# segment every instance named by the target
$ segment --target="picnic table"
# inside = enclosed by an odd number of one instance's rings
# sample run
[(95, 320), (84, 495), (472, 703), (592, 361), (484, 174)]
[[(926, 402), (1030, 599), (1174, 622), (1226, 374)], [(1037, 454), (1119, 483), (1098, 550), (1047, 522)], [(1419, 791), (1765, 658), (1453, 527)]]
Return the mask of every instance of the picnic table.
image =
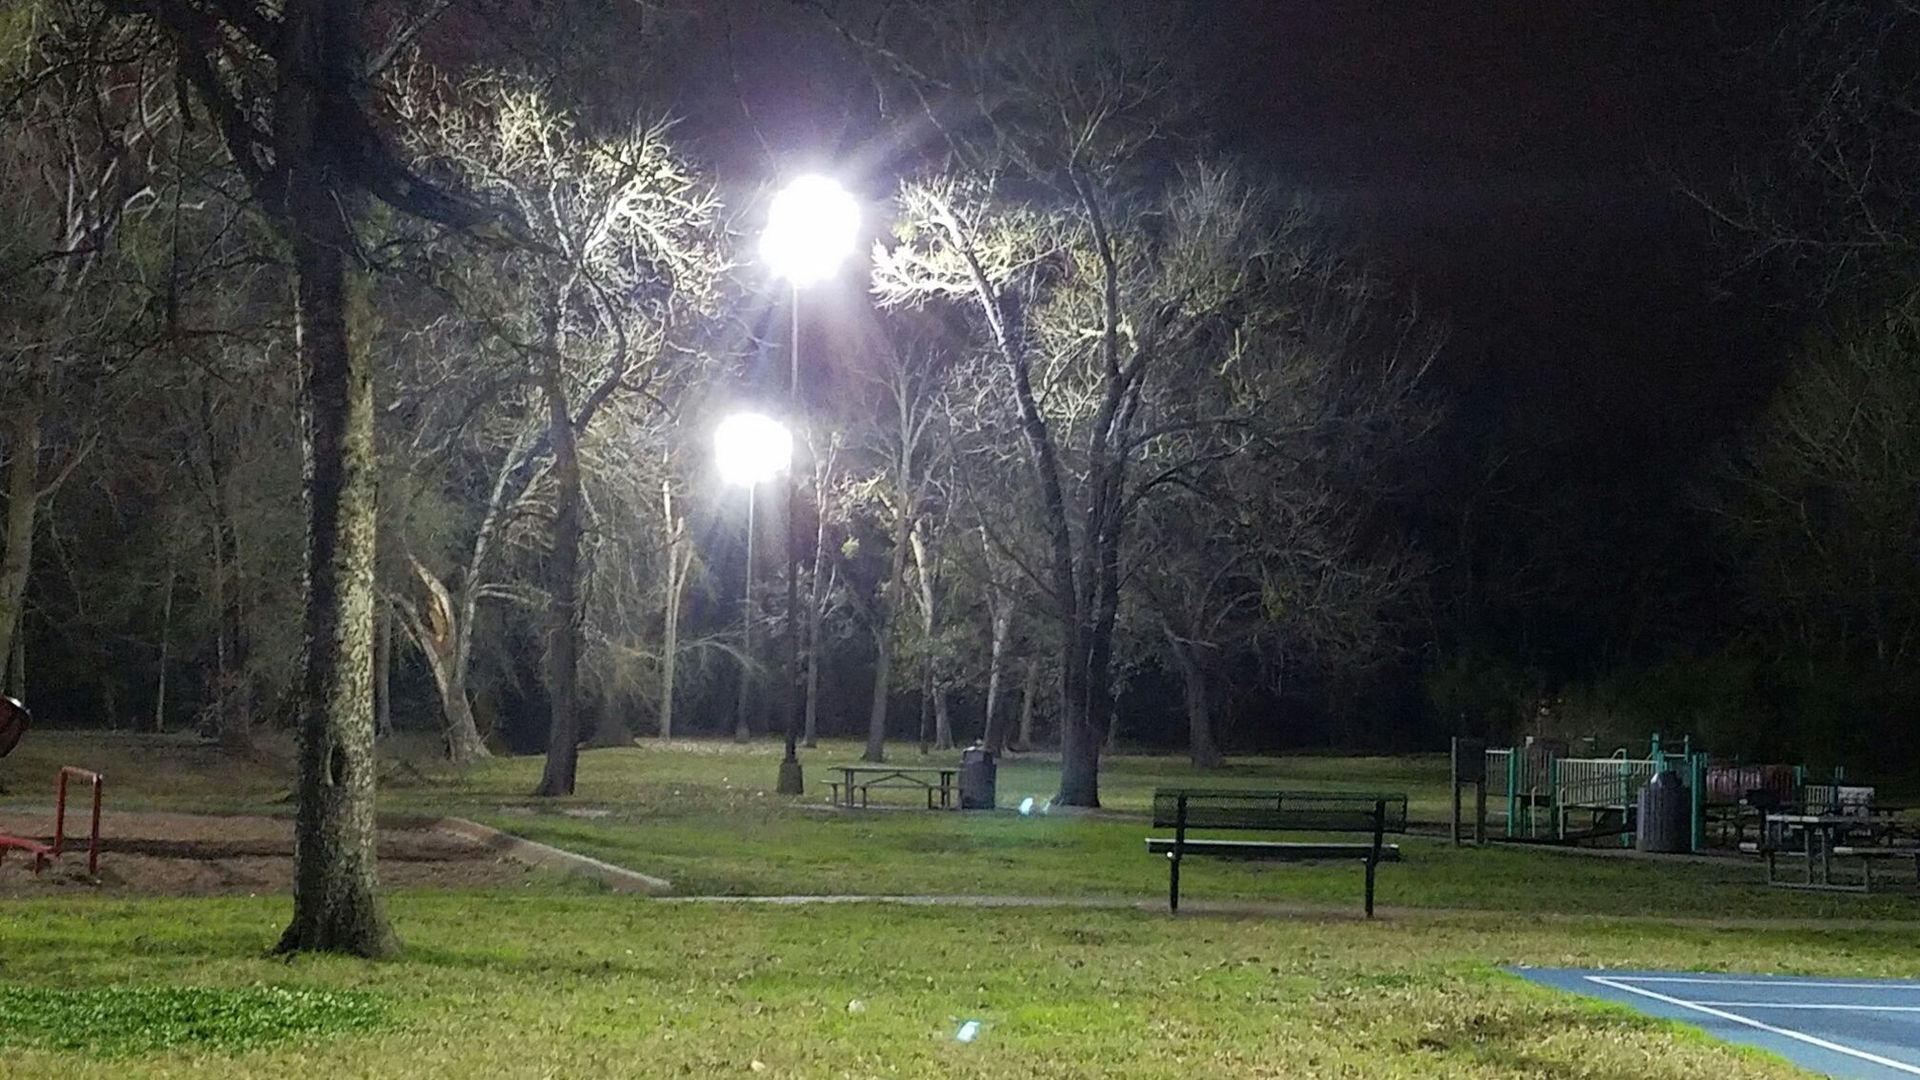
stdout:
[[(1758, 847), (1766, 859), (1768, 884), (1782, 887), (1861, 892), (1871, 891), (1874, 860), (1883, 858), (1910, 859), (1915, 863), (1916, 878), (1920, 878), (1920, 846), (1885, 843), (1893, 833), (1885, 817), (1861, 813), (1842, 814), (1793, 812), (1769, 812), (1765, 818), (1764, 835)], [(1777, 860), (1780, 855), (1799, 855), (1805, 868), (1799, 880), (1784, 879), (1778, 872)], [(1858, 859), (1861, 867), (1860, 879), (1836, 878), (1833, 873), (1835, 859)]]
[(873, 788), (890, 789), (925, 790), (928, 809), (940, 808), (953, 809), (959, 766), (904, 766), (887, 764), (861, 763), (828, 766), (841, 774), (841, 780), (828, 782), (834, 804), (854, 808), (857, 792), (859, 807), (866, 807), (869, 803), (869, 793)]

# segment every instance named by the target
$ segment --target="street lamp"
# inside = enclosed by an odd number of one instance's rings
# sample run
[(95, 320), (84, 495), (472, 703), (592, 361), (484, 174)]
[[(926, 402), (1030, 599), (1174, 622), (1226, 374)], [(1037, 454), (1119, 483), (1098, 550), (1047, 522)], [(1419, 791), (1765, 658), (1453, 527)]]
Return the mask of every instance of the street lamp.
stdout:
[(752, 605), (755, 491), (760, 483), (769, 480), (788, 467), (792, 450), (792, 436), (786, 426), (763, 414), (747, 412), (730, 415), (715, 430), (715, 464), (723, 482), (747, 488), (748, 499), (745, 583), (743, 594), (743, 632), (741, 674), (736, 716), (736, 732), (743, 735), (747, 731), (752, 650)]
[[(857, 202), (836, 180), (816, 174), (796, 177), (771, 200), (767, 228), (760, 242), (760, 256), (776, 276), (785, 279), (792, 289), (792, 328), (788, 408), (791, 419), (799, 421), (800, 320), (799, 291), (831, 277), (846, 258), (853, 254), (859, 238), (860, 212)], [(797, 498), (797, 479), (789, 472), (787, 495), (787, 635), (785, 665), (785, 752), (779, 771), (777, 792), (798, 795), (804, 790), (802, 768), (797, 758), (797, 642), (798, 638), (797, 561), (791, 536)]]

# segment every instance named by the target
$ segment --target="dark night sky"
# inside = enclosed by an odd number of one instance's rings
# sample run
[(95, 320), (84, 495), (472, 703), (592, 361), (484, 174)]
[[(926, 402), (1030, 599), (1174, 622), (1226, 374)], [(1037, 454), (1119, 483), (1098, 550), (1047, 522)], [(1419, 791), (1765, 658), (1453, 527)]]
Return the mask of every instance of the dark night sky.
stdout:
[(1664, 470), (1751, 405), (1766, 381), (1739, 302), (1715, 301), (1715, 260), (1700, 211), (1681, 195), (1674, 174), (1711, 175), (1727, 164), (1752, 126), (1755, 95), (1731, 46), (1736, 29), (1715, 24), (1706, 5), (1659, 3), (1265, 3), (1243, 0), (1221, 6), (1221, 25), (1255, 25), (1258, 33), (1220, 34), (1230, 97), (1247, 108), (1221, 114), (1226, 135), (1279, 174), (1332, 201), (1367, 236), (1371, 253), (1448, 315), (1454, 326), (1453, 375), (1482, 381), (1481, 402), (1545, 442), (1582, 446), (1630, 469), (1641, 464)]

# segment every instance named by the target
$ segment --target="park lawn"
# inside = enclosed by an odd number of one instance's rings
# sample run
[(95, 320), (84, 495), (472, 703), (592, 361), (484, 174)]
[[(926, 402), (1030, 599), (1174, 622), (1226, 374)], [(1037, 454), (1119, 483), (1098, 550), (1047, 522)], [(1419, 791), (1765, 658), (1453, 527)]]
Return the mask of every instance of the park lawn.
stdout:
[[(380, 808), (386, 814), (417, 817), (457, 815), (670, 880), (680, 895), (1002, 895), (1160, 898), (1165, 892), (1165, 863), (1143, 853), (1149, 826), (1140, 818), (1066, 813), (951, 814), (912, 809), (834, 812), (815, 791), (795, 801), (772, 793), (779, 744), (711, 741), (587, 751), (581, 756), (579, 794), (564, 800), (529, 796), (540, 772), (538, 757), (497, 758), (460, 771), (416, 756), (387, 761)], [(1520, 913), (1708, 918), (1872, 918), (1920, 920), (1920, 900), (1910, 894), (1836, 895), (1767, 888), (1752, 861), (1653, 861), (1505, 847), (1454, 849), (1427, 836), (1401, 839), (1406, 859), (1379, 872), (1379, 901), (1390, 907), (1503, 911)], [(246, 764), (194, 746), (158, 753), (126, 739), (42, 730), (5, 762), (18, 799), (26, 777), (62, 759), (97, 766), (108, 774), (108, 808), (142, 806), (287, 814), (285, 763), (266, 753)], [(1413, 793), (1415, 810), (1445, 806), (1445, 761), (1432, 757), (1236, 759), (1223, 776), (1195, 772), (1184, 758), (1122, 755), (1109, 759), (1104, 788), (1107, 803), (1142, 810), (1156, 785), (1192, 782), (1403, 790)], [(1192, 900), (1249, 900), (1358, 909), (1363, 871), (1355, 864), (1265, 865), (1206, 859), (1187, 863), (1183, 892)], [(1001, 768), (1001, 805), (1050, 790), (1056, 763), (1027, 757)], [(826, 763), (856, 759), (858, 746), (839, 742), (806, 753), (812, 780), (824, 779)]]
[[(125, 808), (260, 812), (285, 805), (292, 780), (291, 740), (262, 738), (260, 752), (246, 761), (185, 735), (160, 742), (113, 733), (43, 729), (34, 731), (0, 767), (9, 802), (51, 801), (54, 773), (63, 764), (95, 769), (108, 777), (112, 802)], [(1182, 784), (1315, 789), (1378, 788), (1409, 793), (1411, 816), (1420, 821), (1442, 822), (1448, 813), (1447, 766), (1443, 755), (1238, 757), (1220, 770), (1200, 771), (1178, 755), (1120, 754), (1102, 759), (1102, 802), (1109, 810), (1146, 812), (1153, 787)], [(692, 805), (718, 811), (755, 798), (770, 798), (782, 746), (776, 741), (681, 740), (582, 753), (577, 796), (565, 803), (638, 809)], [(405, 736), (383, 750), (383, 808), (450, 811), (557, 805), (529, 794), (540, 778), (541, 757), (498, 757), (459, 771), (436, 759), (433, 739)], [(1013, 805), (1026, 795), (1044, 801), (1058, 785), (1057, 755), (1018, 755), (1001, 762), (998, 784), (1002, 805)], [(811, 788), (804, 801), (825, 805), (829, 764), (859, 761), (861, 744), (834, 739), (803, 753)], [(958, 764), (958, 750), (921, 755), (911, 744), (891, 748), (891, 760), (905, 764)]]
[[(497, 828), (667, 878), (681, 895), (961, 895), (1090, 896), (1164, 900), (1166, 861), (1144, 853), (1145, 824), (1071, 818), (891, 813), (805, 815), (743, 812), (730, 818), (657, 816), (584, 820), (552, 815), (504, 814), (484, 819)], [(1502, 911), (1548, 915), (1600, 915), (1693, 918), (1920, 919), (1920, 899), (1907, 893), (1827, 894), (1769, 888), (1755, 863), (1651, 861), (1508, 847), (1456, 849), (1430, 837), (1401, 838), (1404, 860), (1379, 869), (1378, 902), (1389, 907)], [(1359, 910), (1364, 886), (1360, 863), (1266, 864), (1195, 858), (1183, 866), (1182, 899), (1261, 901)]]
[[(388, 904), (408, 949), (398, 961), (371, 963), (336, 958), (268, 959), (264, 954), (289, 915), (285, 899), (113, 900), (83, 897), (0, 902), (0, 987), (238, 993), (342, 997), (376, 1022), (211, 1047), (165, 1025), (131, 1031), (110, 1009), (57, 1035), (75, 1050), (38, 1046), (31, 1016), (7, 1016), (0, 1026), (0, 1059), (13, 1077), (238, 1076), (720, 1076), (1537, 1077), (1652, 1078), (1804, 1076), (1786, 1064), (1618, 1009), (1557, 994), (1502, 973), (1502, 965), (1609, 966), (1864, 976), (1912, 976), (1911, 935), (1904, 926), (1873, 930), (1725, 929), (1624, 920), (1548, 923), (1485, 915), (1435, 915), (1376, 921), (1167, 917), (1130, 911), (933, 909), (871, 904), (789, 907), (668, 902), (534, 889), (513, 893), (399, 894)], [(970, 1044), (955, 1037), (969, 1019), (980, 1026)]]

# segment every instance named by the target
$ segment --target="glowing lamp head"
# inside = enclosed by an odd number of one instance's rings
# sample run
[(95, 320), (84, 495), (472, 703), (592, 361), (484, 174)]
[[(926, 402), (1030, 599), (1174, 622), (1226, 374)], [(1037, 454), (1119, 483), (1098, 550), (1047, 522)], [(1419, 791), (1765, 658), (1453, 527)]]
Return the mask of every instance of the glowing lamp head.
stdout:
[(831, 277), (841, 262), (853, 254), (859, 235), (860, 213), (856, 200), (837, 182), (825, 176), (807, 175), (796, 178), (777, 194), (770, 205), (767, 228), (760, 241), (760, 256), (776, 274), (800, 288)]
[(751, 486), (772, 478), (788, 467), (792, 452), (792, 437), (786, 426), (766, 415), (757, 413), (738, 413), (725, 418), (715, 431), (716, 465), (723, 480), (732, 485)]

